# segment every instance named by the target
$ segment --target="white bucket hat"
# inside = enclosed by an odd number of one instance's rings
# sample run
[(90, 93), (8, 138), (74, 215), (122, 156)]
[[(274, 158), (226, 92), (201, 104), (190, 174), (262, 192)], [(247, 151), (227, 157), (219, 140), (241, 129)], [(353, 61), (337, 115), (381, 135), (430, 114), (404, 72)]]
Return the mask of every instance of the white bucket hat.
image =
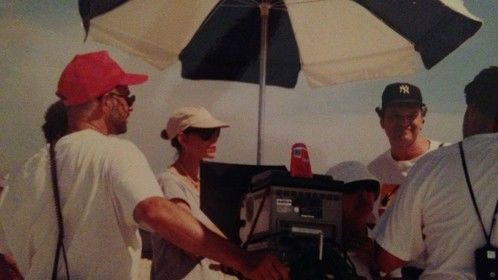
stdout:
[(229, 127), (229, 124), (221, 121), (212, 116), (204, 107), (198, 106), (192, 107), (183, 107), (176, 110), (169, 118), (165, 129), (161, 132), (161, 137), (165, 139), (170, 140), (174, 138), (181, 132), (190, 127), (199, 128), (222, 128)]
[(346, 161), (338, 164), (332, 167), (327, 171), (326, 175), (331, 175), (334, 180), (344, 181), (345, 185), (345, 192), (348, 192), (348, 189), (352, 191), (357, 188), (362, 187), (370, 189), (374, 191), (377, 199), (379, 193), (379, 189), (380, 185), (378, 179), (369, 172), (365, 165), (360, 162), (356, 161)]

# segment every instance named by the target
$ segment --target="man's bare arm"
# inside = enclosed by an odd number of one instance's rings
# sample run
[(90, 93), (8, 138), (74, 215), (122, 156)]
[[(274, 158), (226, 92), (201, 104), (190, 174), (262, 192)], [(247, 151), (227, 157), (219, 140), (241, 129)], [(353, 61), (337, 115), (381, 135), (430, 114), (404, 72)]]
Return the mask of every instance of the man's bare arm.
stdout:
[[(172, 202), (176, 205), (192, 214), (191, 209), (187, 202), (181, 199), (175, 198), (169, 200)], [(203, 223), (208, 229), (217, 234), (225, 239), (227, 239), (227, 238), (223, 232), (213, 223)]]
[(384, 249), (377, 243), (375, 243), (376, 261), (377, 264), (381, 272), (389, 273), (395, 269), (396, 269), (403, 266), (408, 262), (402, 260), (395, 256), (391, 254)]
[(140, 202), (135, 208), (134, 213), (134, 217), (136, 221), (145, 223), (153, 229), (165, 239), (178, 247), (195, 255), (203, 256), (219, 262), (240, 272), (246, 277), (250, 279), (288, 279), (288, 268), (279, 261), (275, 256), (271, 255), (257, 256), (246, 252), (239, 247), (226, 240), (214, 233), (197, 220), (187, 211), (179, 207), (169, 200), (159, 197), (152, 197)]
[(19, 280), (23, 279), (23, 278), (17, 267), (16, 263), (12, 257), (7, 255), (0, 254), (0, 279), (11, 280)]

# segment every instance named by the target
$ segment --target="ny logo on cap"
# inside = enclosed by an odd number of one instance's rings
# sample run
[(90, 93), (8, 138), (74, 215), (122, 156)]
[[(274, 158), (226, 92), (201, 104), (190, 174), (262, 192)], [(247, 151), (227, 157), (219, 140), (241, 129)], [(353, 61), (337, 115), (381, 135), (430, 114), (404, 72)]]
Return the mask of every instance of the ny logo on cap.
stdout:
[(404, 94), (408, 94), (410, 93), (409, 88), (409, 86), (407, 85), (400, 85), (399, 88), (400, 93)]

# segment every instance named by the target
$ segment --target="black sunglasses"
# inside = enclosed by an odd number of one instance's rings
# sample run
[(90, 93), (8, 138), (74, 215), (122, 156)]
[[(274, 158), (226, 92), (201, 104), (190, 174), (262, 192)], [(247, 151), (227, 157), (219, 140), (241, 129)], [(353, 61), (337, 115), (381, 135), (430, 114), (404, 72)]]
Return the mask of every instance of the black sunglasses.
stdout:
[(123, 95), (118, 93), (112, 92), (110, 93), (116, 96), (124, 98), (128, 106), (131, 107), (134, 103), (136, 98), (135, 95)]
[(345, 184), (344, 194), (345, 193), (358, 193), (361, 191), (372, 192), (378, 195), (379, 191), (379, 183), (375, 181), (371, 180), (358, 180), (360, 181), (356, 181)]
[(206, 141), (212, 139), (214, 135), (219, 135), (220, 131), (220, 128), (200, 128), (190, 127), (183, 131), (183, 133), (187, 134), (194, 133), (198, 135), (204, 141)]

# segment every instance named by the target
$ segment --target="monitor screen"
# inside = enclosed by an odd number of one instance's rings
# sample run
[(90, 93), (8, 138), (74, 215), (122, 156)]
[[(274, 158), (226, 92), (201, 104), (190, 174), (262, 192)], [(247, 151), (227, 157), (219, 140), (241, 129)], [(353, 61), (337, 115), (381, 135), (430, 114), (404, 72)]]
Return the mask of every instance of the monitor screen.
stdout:
[(231, 241), (239, 245), (241, 242), (239, 235), (240, 223), (240, 215), (241, 201), (244, 195), (249, 191), (251, 184), (251, 180), (253, 176), (268, 170), (279, 170), (288, 171), (284, 165), (256, 165), (234, 164), (214, 162), (203, 162), (200, 169), (201, 187), (201, 209), (225, 234)]

